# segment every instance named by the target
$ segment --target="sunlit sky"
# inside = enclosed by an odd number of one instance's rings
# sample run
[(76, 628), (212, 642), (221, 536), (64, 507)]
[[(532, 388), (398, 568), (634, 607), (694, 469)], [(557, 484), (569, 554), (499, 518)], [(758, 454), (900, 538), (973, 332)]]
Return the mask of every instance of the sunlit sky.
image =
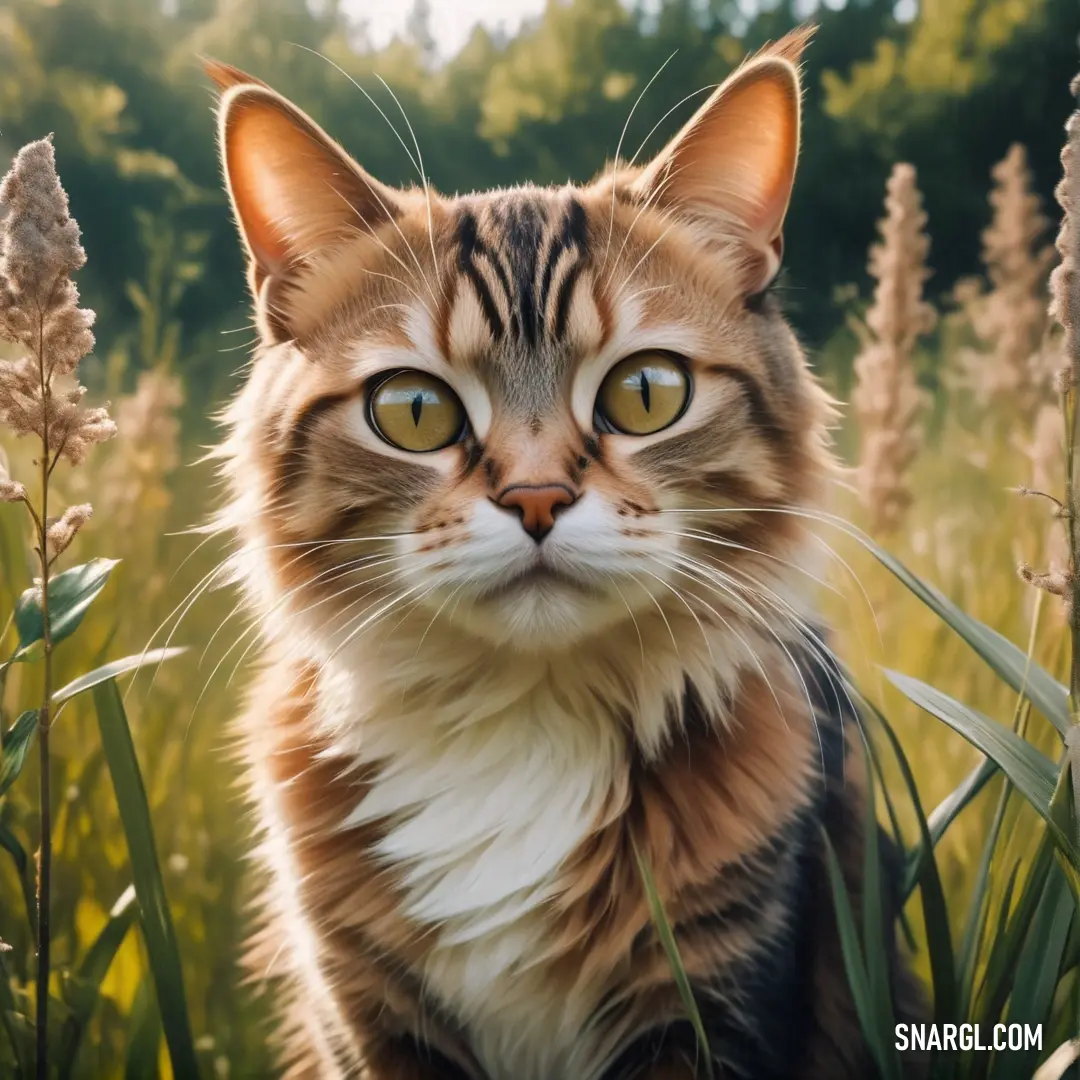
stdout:
[[(466, 42), (474, 26), (480, 22), (491, 30), (502, 29), (512, 36), (524, 20), (540, 15), (547, 0), (428, 0), (431, 12), (430, 21), (439, 56), (444, 59), (454, 56)], [(404, 30), (415, 0), (344, 0), (344, 7), (351, 15), (367, 24), (368, 36), (374, 46), (381, 47)], [(794, 11), (799, 18), (809, 16), (820, 4), (833, 9), (843, 8), (847, 0), (795, 0)], [(903, 21), (913, 16), (918, 0), (897, 0), (896, 16)], [(759, 0), (736, 0), (737, 5), (746, 15), (756, 9)], [(657, 0), (645, 0), (637, 5), (649, 11)]]
[[(511, 34), (516, 31), (523, 19), (541, 14), (546, 0), (430, 0), (432, 30), (441, 56), (448, 57), (457, 52), (467, 40), (473, 26), (479, 22), (492, 29), (503, 27)], [(369, 35), (374, 45), (381, 46), (388, 42), (394, 34), (403, 30), (414, 0), (346, 0), (344, 5), (350, 13), (367, 22)]]

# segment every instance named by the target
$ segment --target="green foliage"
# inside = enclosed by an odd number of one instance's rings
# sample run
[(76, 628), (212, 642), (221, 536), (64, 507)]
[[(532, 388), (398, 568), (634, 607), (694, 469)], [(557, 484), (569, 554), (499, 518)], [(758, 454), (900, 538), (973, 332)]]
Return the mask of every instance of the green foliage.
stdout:
[[(49, 1035), (50, 1057), (61, 1077), (72, 1077), (82, 1039), (101, 996), (101, 986), (132, 924), (136, 922), (145, 941), (156, 1000), (162, 1004), (163, 1025), (175, 1075), (195, 1077), (199, 1072), (190, 1028), (177, 944), (156, 851), (148, 803), (127, 720), (113, 678), (138, 669), (145, 662), (161, 662), (181, 654), (183, 649), (160, 650), (106, 664), (72, 681), (52, 698), (59, 706), (88, 689), (93, 689), (106, 764), (124, 827), (135, 885), (115, 903), (106, 923), (76, 969), (63, 968), (59, 974), (63, 997), (50, 1013)], [(50, 582), (49, 627), (53, 646), (74, 635), (108, 580), (117, 561), (99, 558), (57, 574)], [(46, 634), (39, 588), (32, 587), (21, 594), (11, 620), (16, 632), (16, 648), (4, 666), (17, 663), (41, 664), (44, 653), (33, 648)], [(6, 795), (22, 773), (39, 726), (39, 709), (26, 710), (4, 734), (0, 751), (0, 798)], [(33, 1051), (22, 1032), (31, 1030), (30, 1014), (12, 998), (3, 1008), (9, 1034), (9, 1047), (18, 1075), (29, 1077)], [(34, 896), (25, 849), (6, 825), (0, 827), (0, 845), (10, 856), (21, 883), (31, 937), (35, 926)], [(5, 973), (4, 988), (10, 994), (11, 986)]]
[[(668, 57), (677, 55), (638, 106), (625, 143), (630, 155), (657, 124), (646, 154), (688, 117), (702, 90), (722, 79), (745, 54), (798, 22), (789, 2), (765, 7), (749, 21), (733, 5), (664, 0), (645, 13), (615, 0), (559, 0), (508, 43), (477, 30), (460, 55), (434, 65), (420, 18), (410, 39), (372, 53), (342, 5), (283, 2), (145, 4), (126, 0), (14, 0), (5, 8), (0, 36), (0, 161), (24, 142), (54, 130), (59, 163), (96, 266), (85, 295), (110, 343), (126, 335), (145, 311), (175, 303), (188, 339), (165, 344), (185, 365), (201, 367), (192, 355), (215, 351), (214, 332), (242, 322), (243, 275), (219, 183), (207, 90), (195, 62), (199, 52), (217, 56), (266, 79), (309, 111), (376, 175), (393, 184), (419, 180), (396, 136), (349, 78), (386, 106), (392, 105), (376, 76), (386, 78), (409, 116), (435, 185), (452, 193), (505, 183), (586, 180), (613, 154), (631, 104)], [(1049, 202), (1080, 17), (1074, 0), (927, 0), (921, 19), (898, 26), (886, 0), (853, 0), (843, 11), (817, 10), (820, 29), (807, 57), (807, 118), (802, 165), (787, 235), (793, 319), (814, 341), (824, 342), (839, 325), (830, 290), (847, 281), (865, 282), (864, 264), (886, 167), (899, 157), (916, 163), (936, 236), (934, 288), (944, 290), (975, 266), (978, 229), (985, 220), (981, 180), (1012, 140), (1024, 139), (1041, 189)], [(198, 398), (205, 402), (226, 384), (208, 360)], [(181, 288), (170, 300), (151, 293)]]
[[(984, 1033), (997, 1023), (1036, 1025), (1059, 1036), (1043, 1050), (1050, 1051), (1076, 1030), (1073, 1001), (1076, 975), (1070, 947), (1080, 893), (1076, 886), (1080, 862), (1072, 816), (1068, 758), (1058, 766), (1018, 733), (917, 679), (888, 671), (889, 680), (911, 701), (942, 721), (975, 745), (1006, 778), (975, 875), (958, 957), (951, 946), (950, 915), (943, 902), (931, 834), (902, 744), (883, 715), (870, 704), (866, 709), (888, 740), (907, 785), (919, 831), (917, 855), (907, 857), (909, 866), (933, 868), (932, 876), (919, 881), (924, 903), (925, 937), (933, 978), (935, 1022), (979, 1024)], [(891, 1037), (882, 1041), (881, 1019), (891, 1007), (884, 949), (858, 946), (857, 934), (882, 925), (879, 903), (865, 903), (861, 920), (856, 919), (830, 849), (830, 874), (845, 957), (861, 1021), (884, 1076), (895, 1075), (900, 1064)], [(864, 536), (860, 541), (952, 630), (959, 634), (1009, 687), (1016, 681), (1018, 650), (958, 608)], [(1031, 1076), (1040, 1055), (1035, 1047), (1012, 1053), (932, 1054), (928, 1080), (1017, 1080)], [(1008, 799), (1014, 789), (1045, 822), (1033, 858), (1015, 858), (1002, 888), (1000, 875), (1011, 856), (1003, 826)], [(979, 793), (992, 771), (981, 768), (948, 797), (945, 813), (936, 815), (951, 824)], [(1055, 682), (1027, 655), (1015, 716), (1026, 715), (1034, 673), (1048, 690)], [(1070, 803), (1064, 824), (1052, 807), (1062, 797)], [(875, 876), (867, 876), (863, 884), (869, 894), (880, 888)], [(1060, 696), (1055, 692), (1044, 698), (1051, 710), (1060, 708)], [(998, 890), (996, 921), (988, 919)]]
[(181, 969), (180, 956), (160, 868), (146, 793), (125, 711), (114, 681), (110, 680), (94, 686), (93, 691), (103, 747), (117, 800), (130, 856), (141, 929), (144, 937), (159, 1010), (174, 1071), (178, 1076), (196, 1076), (198, 1071)]

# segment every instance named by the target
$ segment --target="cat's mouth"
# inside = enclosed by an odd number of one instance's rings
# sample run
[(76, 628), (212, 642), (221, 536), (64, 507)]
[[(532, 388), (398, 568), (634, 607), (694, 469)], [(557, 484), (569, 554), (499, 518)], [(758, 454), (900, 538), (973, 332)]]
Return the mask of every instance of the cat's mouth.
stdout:
[(501, 599), (518, 592), (534, 589), (564, 588), (587, 594), (596, 592), (595, 587), (578, 577), (568, 574), (545, 563), (536, 563), (510, 578), (501, 581), (483, 590), (478, 599), (485, 600)]

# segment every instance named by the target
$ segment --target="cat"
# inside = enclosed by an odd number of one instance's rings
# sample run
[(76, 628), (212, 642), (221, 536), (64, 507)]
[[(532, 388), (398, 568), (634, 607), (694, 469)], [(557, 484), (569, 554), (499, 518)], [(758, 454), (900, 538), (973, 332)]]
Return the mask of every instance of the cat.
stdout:
[[(239, 731), (269, 884), (250, 970), (279, 986), (281, 1062), (289, 1077), (383, 1080), (688, 1080), (709, 1075), (756, 1080), (862, 1080), (875, 1074), (847, 986), (825, 868), (823, 829), (832, 837), (858, 910), (866, 800), (856, 719), (814, 618), (814, 510), (834, 469), (828, 435), (835, 407), (813, 376), (773, 291), (800, 141), (802, 28), (745, 60), (647, 165), (616, 163), (587, 186), (523, 187), (446, 198), (427, 186), (396, 190), (372, 177), (302, 111), (260, 81), (216, 60), (204, 64), (220, 90), (219, 139), (226, 187), (247, 257), (259, 344), (246, 383), (229, 408), (219, 457), (230, 495), (219, 525), (237, 536), (241, 582), (264, 648)], [(710, 1071), (658, 931), (645, 874), (672, 930), (706, 1037)], [(893, 956), (898, 1009), (909, 995), (909, 976)]]

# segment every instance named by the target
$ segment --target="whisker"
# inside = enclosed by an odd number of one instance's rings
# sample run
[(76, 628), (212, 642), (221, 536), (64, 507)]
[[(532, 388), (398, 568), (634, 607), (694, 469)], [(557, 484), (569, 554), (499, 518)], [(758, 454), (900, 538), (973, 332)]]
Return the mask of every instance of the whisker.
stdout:
[(649, 89), (674, 57), (678, 50), (674, 50), (660, 66), (644, 87), (633, 104), (621, 131), (612, 165), (612, 190), (608, 237), (603, 262), (600, 269), (601, 273), (606, 266), (613, 230), (616, 200), (616, 186), (615, 182), (621, 148), (631, 121), (638, 106)]
[(631, 579), (644, 591), (656, 608), (660, 616), (666, 627), (674, 649), (676, 657), (681, 661), (682, 660), (677, 641), (671, 627), (666, 615), (656, 598), (648, 589), (642, 586), (636, 575), (630, 574)]
[[(814, 717), (816, 713), (811, 696), (800, 666), (792, 655), (785, 642), (759, 611), (753, 606), (744, 602), (745, 609), (766, 631), (784, 653), (801, 685), (811, 716)], [(739, 603), (739, 596), (729, 586), (717, 581), (710, 576), (702, 579), (702, 585), (711, 583), (713, 587), (718, 587)], [(815, 732), (817, 736), (821, 758), (823, 772), (825, 768), (824, 747), (817, 729), (815, 720)], [(700, 574), (702, 568), (697, 567)]]
[[(655, 188), (643, 202), (637, 211), (623, 239), (618, 255), (604, 279), (604, 287), (607, 287), (615, 271), (620, 264), (627, 245), (641, 216), (658, 201), (660, 195), (667, 185), (667, 179)], [(644, 259), (665, 236), (668, 230), (665, 230), (663, 234), (658, 238), (630, 273), (624, 277), (623, 281), (616, 293), (620, 295)]]
[(423, 586), (414, 585), (395, 597), (372, 616), (369, 616), (358, 625), (355, 630), (350, 631), (346, 638), (334, 649), (323, 665), (325, 667), (366, 628), (376, 621), (400, 601), (413, 594)]
[[(638, 261), (624, 279), (623, 285), (617, 291), (620, 293), (625, 286), (632, 278), (648, 257), (665, 238), (674, 226), (674, 223), (668, 225), (646, 250)], [(620, 264), (617, 259), (604, 284), (606, 286), (608, 281), (615, 268)]]
[[(268, 616), (273, 614), (299, 592), (309, 587), (316, 578), (299, 584), (279, 597), (267, 612), (253, 622), (243, 633), (239, 635), (219, 659), (205, 682), (192, 710), (192, 719), (210, 685), (227, 659), (248, 637), (252, 639), (232, 669), (225, 687), (230, 686), (244, 660), (259, 641), (257, 634)], [(366, 578), (359, 582), (321, 598), (289, 616), (288, 623), (326, 603), (338, 599), (354, 589), (392, 575), (396, 571), (389, 571), (374, 578)], [(364, 569), (373, 569), (379, 566), (400, 561), (407, 556), (394, 556), (378, 557), (379, 561), (365, 564)], [(355, 572), (356, 567), (348, 563), (330, 569), (327, 573), (337, 571), (340, 578)]]
[(712, 544), (733, 550), (738, 550), (773, 561), (786, 568), (791, 569), (803, 574), (822, 588), (839, 595), (839, 591), (834, 587), (805, 568), (772, 553), (753, 548), (701, 530), (661, 530), (662, 534), (676, 536)]
[[(835, 658), (826, 645), (819, 643), (819, 637), (815, 629), (796, 609), (774, 590), (745, 571), (725, 563), (725, 570), (718, 570), (733, 587), (745, 592), (747, 587), (734, 580), (730, 575), (736, 573), (748, 579), (754, 587), (754, 591), (795, 631), (823, 667), (827, 669), (835, 664)], [(858, 712), (846, 687), (847, 680), (844, 680), (845, 692), (851, 712)], [(711, 558), (709, 562), (719, 562)], [(758, 590), (764, 590), (765, 596)]]
[(406, 113), (397, 96), (382, 76), (377, 74), (376, 76), (395, 102), (405, 122), (414, 145), (418, 163), (418, 170), (425, 196), (428, 235), (434, 270), (444, 301), (446, 298), (445, 282), (438, 276), (438, 261), (434, 242), (430, 188), (424, 167), (418, 140)]
[(688, 602), (676, 588), (651, 571), (643, 571), (673, 593), (680, 602), (684, 605), (696, 624), (704, 642), (713, 668), (716, 668), (716, 659), (711, 647), (711, 643), (700, 620)]
[(678, 108), (698, 95), (715, 90), (721, 84), (711, 84), (691, 92), (669, 109), (662, 116), (650, 130), (630, 161), (629, 166), (633, 166), (648, 142), (658, 129)]
[(608, 577), (612, 585), (627, 611), (635, 630), (639, 643), (641, 655), (642, 670), (645, 666), (645, 653), (643, 641), (639, 625), (631, 607), (622, 591), (619, 587), (614, 573), (608, 573)]
[[(784, 713), (783, 707), (756, 652), (739, 632), (732, 625), (730, 621), (707, 602), (694, 594), (690, 594), (711, 612), (742, 645), (754, 663), (783, 717)], [(668, 564), (656, 559), (660, 564), (677, 573), (681, 573), (697, 583), (701, 583), (699, 579), (674, 565)]]
[[(835, 527), (864, 546), (873, 549), (873, 541), (865, 532), (842, 517), (825, 511), (812, 511), (805, 508), (783, 507), (719, 507), (711, 508), (660, 509), (656, 512), (662, 514), (735, 513), (770, 513), (787, 514)], [(812, 533), (811, 537), (842, 565), (859, 587), (877, 626), (877, 617), (869, 597), (858, 576), (846, 561), (821, 538)], [(880, 626), (878, 632), (880, 639)]]

